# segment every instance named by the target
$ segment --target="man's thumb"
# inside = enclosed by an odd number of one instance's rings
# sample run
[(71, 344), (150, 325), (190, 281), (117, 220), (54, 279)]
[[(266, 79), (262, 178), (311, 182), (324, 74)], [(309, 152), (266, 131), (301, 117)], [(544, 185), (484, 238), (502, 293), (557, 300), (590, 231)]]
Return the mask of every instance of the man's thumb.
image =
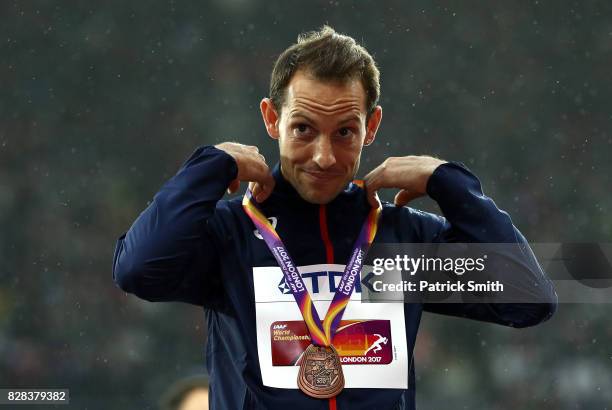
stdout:
[(394, 199), (394, 204), (397, 206), (403, 206), (407, 204), (412, 200), (418, 197), (414, 192), (408, 191), (404, 189), (401, 189), (396, 195)]

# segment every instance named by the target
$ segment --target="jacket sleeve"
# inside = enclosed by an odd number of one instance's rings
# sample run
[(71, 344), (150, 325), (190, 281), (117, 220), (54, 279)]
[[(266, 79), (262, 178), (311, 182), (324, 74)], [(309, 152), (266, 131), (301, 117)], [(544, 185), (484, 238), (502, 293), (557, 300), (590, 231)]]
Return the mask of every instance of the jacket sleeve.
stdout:
[(461, 164), (450, 162), (438, 167), (428, 181), (427, 192), (430, 197), (437, 202), (445, 218), (427, 213), (413, 211), (413, 216), (417, 214), (416, 222), (423, 242), (490, 243), (488, 244), (513, 243), (519, 244), (517, 252), (510, 252), (503, 257), (507, 258), (508, 265), (513, 267), (511, 273), (506, 269), (495, 274), (513, 274), (512, 283), (519, 286), (518, 291), (529, 295), (529, 300), (538, 300), (542, 303), (424, 303), (424, 310), (441, 314), (463, 317), (517, 327), (533, 326), (551, 317), (556, 310), (557, 297), (551, 282), (545, 275), (536, 259), (525, 238), (513, 224), (508, 214), (497, 207), (493, 200), (484, 195), (479, 180)]
[(212, 146), (205, 146), (197, 149), (180, 169), (177, 174), (164, 184), (151, 203), (138, 217), (127, 232), (118, 239), (115, 250), (113, 264), (113, 279), (121, 289), (150, 301), (180, 301), (210, 307), (218, 303), (222, 290), (218, 276), (218, 261), (217, 242), (207, 225), (210, 218), (214, 215), (217, 202), (221, 199), (230, 182), (236, 178), (238, 170), (235, 160), (228, 154)]

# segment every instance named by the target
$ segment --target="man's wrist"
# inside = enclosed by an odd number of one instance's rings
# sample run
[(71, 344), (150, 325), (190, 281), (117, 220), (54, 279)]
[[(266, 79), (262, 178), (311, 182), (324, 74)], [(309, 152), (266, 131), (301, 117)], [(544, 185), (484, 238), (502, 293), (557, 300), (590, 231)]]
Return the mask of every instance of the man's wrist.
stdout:
[(429, 194), (429, 190), (428, 187), (432, 178), (438, 169), (443, 165), (448, 163), (448, 161), (438, 159), (431, 157), (431, 163), (427, 164), (422, 174), (425, 175), (425, 180), (423, 186), (423, 194)]
[(427, 195), (436, 201), (441, 199), (452, 193), (451, 191), (462, 191), (468, 188), (469, 183), (466, 185), (466, 176), (468, 181), (475, 180), (478, 184), (478, 179), (467, 168), (462, 162), (449, 161), (439, 164), (434, 170), (427, 181), (426, 190)]

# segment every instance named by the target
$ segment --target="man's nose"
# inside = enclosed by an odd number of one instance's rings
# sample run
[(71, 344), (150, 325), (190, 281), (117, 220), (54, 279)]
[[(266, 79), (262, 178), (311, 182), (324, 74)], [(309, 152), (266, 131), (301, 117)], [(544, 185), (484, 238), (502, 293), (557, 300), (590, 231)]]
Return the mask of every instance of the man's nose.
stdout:
[(315, 143), (313, 159), (316, 164), (322, 169), (327, 169), (334, 165), (336, 161), (333, 150), (333, 145), (328, 136), (324, 135), (320, 135), (316, 138)]

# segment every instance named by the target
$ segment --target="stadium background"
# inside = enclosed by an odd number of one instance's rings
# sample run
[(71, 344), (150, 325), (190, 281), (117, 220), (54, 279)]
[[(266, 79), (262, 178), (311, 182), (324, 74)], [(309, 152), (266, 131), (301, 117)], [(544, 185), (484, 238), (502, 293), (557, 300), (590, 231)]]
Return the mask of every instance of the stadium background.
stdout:
[[(361, 175), (390, 155), (431, 154), (466, 163), (481, 179), (486, 192), (509, 214), (531, 242), (609, 242), (612, 230), (611, 155), (612, 6), (604, 1), (437, 2), (285, 1), (218, 0), (207, 2), (130, 2), (22, 1), (0, 2), (0, 387), (69, 387), (74, 409), (153, 409), (161, 390), (182, 376), (204, 371), (202, 311), (187, 305), (145, 303), (116, 289), (111, 282), (111, 259), (116, 238), (126, 229), (159, 188), (198, 145), (231, 140), (257, 145), (271, 163), (277, 157), (274, 142), (266, 136), (258, 111), (275, 57), (301, 33), (327, 23), (361, 41), (374, 55), (381, 69), (384, 119), (376, 142), (364, 152)], [(415, 350), (418, 408), (505, 409), (600, 409), (612, 403), (611, 306), (593, 304), (563, 305), (549, 323), (525, 331), (425, 314)], [(436, 205), (424, 198), (412, 205), (434, 211)]]

